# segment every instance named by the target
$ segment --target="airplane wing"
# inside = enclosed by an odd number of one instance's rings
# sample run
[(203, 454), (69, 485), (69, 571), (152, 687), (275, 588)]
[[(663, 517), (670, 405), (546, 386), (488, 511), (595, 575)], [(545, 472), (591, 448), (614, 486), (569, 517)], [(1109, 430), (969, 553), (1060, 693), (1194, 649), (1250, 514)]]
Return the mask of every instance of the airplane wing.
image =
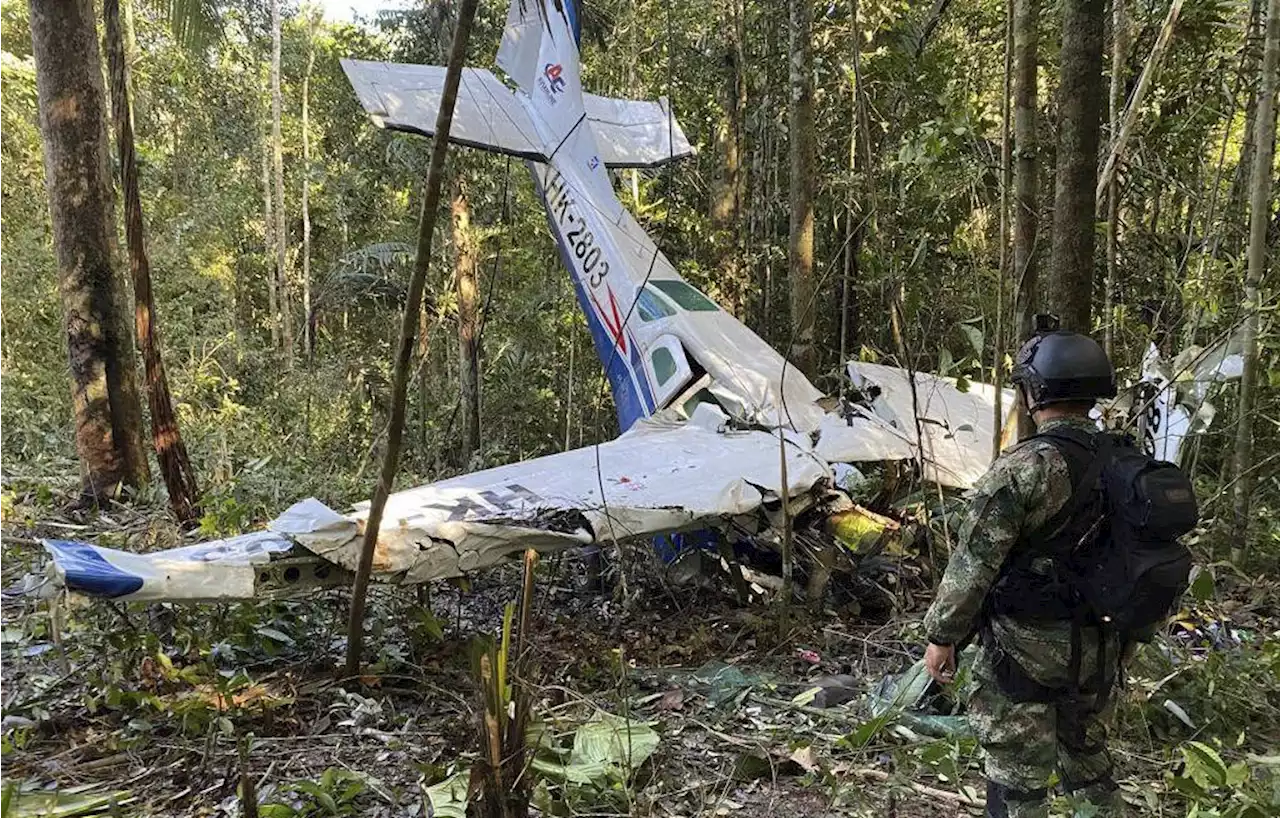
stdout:
[[(596, 137), (601, 161), (608, 167), (650, 168), (694, 154), (693, 148), (670, 112), (666, 99), (655, 102), (620, 99), (583, 94), (586, 117)], [(549, 161), (531, 116), (510, 89), (488, 69), (465, 68), (461, 77), (450, 138), (453, 143), (541, 162)], [(445, 67), (344, 59), (339, 60), (363, 107), (379, 127), (432, 137), (445, 79)]]
[[(362, 105), (378, 126), (432, 137), (443, 90), (446, 71), (444, 67), (342, 59), (341, 64)], [(510, 91), (492, 72), (483, 69), (463, 68), (450, 135), (452, 143), (547, 162), (536, 129), (527, 112)]]
[[(471, 474), (392, 494), (388, 503), (375, 551), (374, 579), (397, 584), (460, 576), (495, 564), (530, 547), (545, 551), (706, 527), (752, 514), (781, 495), (779, 438), (770, 432), (725, 430), (726, 415), (709, 406), (700, 408), (689, 422), (650, 417), (614, 441)], [(48, 540), (43, 543), (53, 559), (38, 595), (51, 596), (63, 588), (82, 594), (128, 601), (197, 601), (243, 599), (348, 583), (359, 559), (367, 503), (344, 516), (309, 498), (294, 505), (268, 525), (268, 531), (148, 554), (134, 554), (84, 543)], [(806, 437), (793, 435), (787, 441), (787, 494), (797, 499), (831, 477), (828, 465), (814, 454)]]

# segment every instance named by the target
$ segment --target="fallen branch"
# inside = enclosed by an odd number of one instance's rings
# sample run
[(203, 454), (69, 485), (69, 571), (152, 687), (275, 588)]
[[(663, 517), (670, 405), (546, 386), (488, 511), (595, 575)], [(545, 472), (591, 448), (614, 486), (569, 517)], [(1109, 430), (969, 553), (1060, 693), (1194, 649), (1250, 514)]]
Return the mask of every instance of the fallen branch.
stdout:
[[(911, 789), (920, 794), (959, 805), (977, 808), (985, 808), (985, 799), (971, 798), (963, 794), (930, 787), (913, 781), (905, 782)], [(857, 777), (886, 783), (892, 777), (884, 771), (872, 769), (855, 769), (848, 772)]]

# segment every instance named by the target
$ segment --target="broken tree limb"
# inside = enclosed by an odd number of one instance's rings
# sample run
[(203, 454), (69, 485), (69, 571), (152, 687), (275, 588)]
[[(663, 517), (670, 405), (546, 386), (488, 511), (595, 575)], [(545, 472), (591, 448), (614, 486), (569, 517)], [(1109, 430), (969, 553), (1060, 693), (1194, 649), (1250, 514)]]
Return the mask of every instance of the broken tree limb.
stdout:
[(1100, 203), (1107, 191), (1109, 183), (1115, 172), (1119, 159), (1132, 132), (1141, 105), (1170, 40), (1184, 0), (1174, 0), (1170, 7), (1159, 34), (1145, 65), (1125, 111), (1124, 117), (1118, 133), (1114, 136), (1109, 154), (1097, 181), (1095, 201)]
[(380, 475), (363, 533), (362, 549), (353, 588), (348, 633), (345, 673), (349, 677), (358, 675), (363, 645), (363, 629), (366, 597), (381, 520), (397, 471), (402, 440), (409, 368), (414, 348), (418, 317), (429, 261), (443, 178), (443, 170), (463, 63), (478, 0), (462, 0), (453, 37), (441, 101), (436, 120), (435, 135), (428, 171), (426, 189), (421, 212), (416, 258), (407, 293), (394, 369), (392, 404), (387, 443)]
[[(936, 799), (960, 805), (978, 808), (985, 806), (985, 799), (970, 798), (964, 794), (947, 791), (931, 787), (913, 781), (906, 782), (911, 789), (918, 793)], [(856, 769), (849, 772), (853, 775), (862, 778), (882, 782), (890, 781), (891, 776), (883, 771), (871, 769)]]

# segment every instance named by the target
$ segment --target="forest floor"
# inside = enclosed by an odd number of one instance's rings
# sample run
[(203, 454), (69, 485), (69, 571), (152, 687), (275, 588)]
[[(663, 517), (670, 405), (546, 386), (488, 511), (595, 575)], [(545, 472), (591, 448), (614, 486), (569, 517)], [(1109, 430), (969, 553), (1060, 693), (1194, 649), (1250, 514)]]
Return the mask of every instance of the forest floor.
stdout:
[[(62, 791), (67, 802), (115, 795), (121, 816), (243, 816), (237, 790), (243, 771), (255, 783), (262, 816), (352, 815), (394, 817), (427, 815), (423, 788), (473, 764), (480, 743), (469, 645), (475, 634), (496, 632), (520, 585), (517, 567), (477, 575), (468, 588), (436, 584), (429, 598), (411, 588), (377, 588), (371, 596), (368, 647), (375, 655), (360, 680), (337, 680), (345, 642), (345, 592), (259, 604), (184, 606), (82, 606), (66, 611), (57, 634), (47, 605), (6, 596), (3, 611), (3, 763), (6, 786)], [(827, 611), (801, 611), (784, 635), (771, 611), (739, 605), (725, 583), (672, 584), (642, 556), (630, 564), (631, 605), (583, 593), (573, 581), (580, 564), (569, 555), (544, 561), (538, 573), (527, 677), (535, 717), (568, 744), (573, 729), (603, 712), (641, 720), (657, 732), (657, 748), (634, 775), (612, 783), (551, 786), (558, 814), (676, 816), (971, 815), (984, 790), (972, 741), (928, 738), (868, 715), (863, 694), (887, 674), (903, 671), (921, 654), (917, 609), (874, 623)], [(1126, 691), (1133, 704), (1116, 747), (1123, 788), (1140, 814), (1185, 815), (1164, 805), (1183, 779), (1229, 802), (1228, 767), (1236, 758), (1264, 759), (1245, 769), (1260, 793), (1280, 791), (1273, 760), (1280, 682), (1259, 681), (1280, 668), (1274, 585), (1240, 603), (1225, 604), (1235, 631), (1262, 634), (1260, 654), (1238, 668), (1228, 650), (1207, 652), (1206, 674), (1216, 655), (1227, 657), (1211, 679), (1192, 678), (1184, 669), (1163, 680), (1155, 666)], [(36, 536), (70, 537), (141, 550), (171, 544), (177, 533), (161, 514), (120, 508), (97, 515), (65, 512), (37, 524), (30, 505), (51, 498), (10, 495), (4, 512), (4, 587), (41, 561)], [(1234, 748), (1217, 741), (1224, 779), (1197, 779), (1174, 749), (1179, 740), (1226, 732), (1228, 723), (1240, 728)], [(819, 676), (852, 675), (857, 685), (852, 702), (824, 709), (793, 701)], [(1206, 690), (1217, 709), (1193, 698)]]

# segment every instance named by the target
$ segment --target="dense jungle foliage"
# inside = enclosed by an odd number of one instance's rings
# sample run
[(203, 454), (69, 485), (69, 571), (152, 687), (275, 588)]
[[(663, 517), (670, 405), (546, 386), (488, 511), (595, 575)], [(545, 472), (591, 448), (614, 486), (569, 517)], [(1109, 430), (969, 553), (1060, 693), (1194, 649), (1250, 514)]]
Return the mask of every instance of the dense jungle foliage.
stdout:
[[(318, 7), (284, 2), (280, 70), (287, 301), (294, 348), (283, 350), (273, 318), (271, 10), (266, 0), (187, 4), (125, 0), (133, 125), (157, 325), (177, 417), (201, 490), (197, 537), (247, 532), (307, 495), (340, 510), (372, 495), (386, 433), (393, 355), (413, 255), (431, 140), (374, 128), (341, 70), (341, 58), (444, 64), (457, 3), (429, 0), (347, 23)], [(1117, 168), (1116, 202), (1097, 209), (1092, 329), (1110, 332), (1121, 379), (1134, 379), (1150, 342), (1167, 356), (1232, 335), (1252, 309), (1260, 318), (1247, 539), (1231, 519), (1239, 409), (1236, 382), (1215, 394), (1213, 423), (1193, 440), (1190, 461), (1204, 518), (1192, 544), (1203, 570), (1187, 608), (1184, 639), (1139, 651), (1137, 681), (1120, 714), (1124, 790), (1143, 815), (1280, 815), (1280, 589), (1280, 337), (1274, 330), (1280, 213), (1267, 197), (1267, 251), (1273, 268), (1247, 298), (1250, 201), (1266, 2), (1195, 0), (1180, 6)], [(22, 753), (96, 741), (132, 758), (131, 777), (78, 767), (64, 780), (136, 791), (171, 758), (220, 772), (172, 780), (147, 814), (234, 814), (243, 734), (320, 736), (360, 729), (359, 756), (342, 757), (342, 740), (298, 765), (268, 747), (248, 766), (285, 815), (424, 814), (395, 787), (440, 783), (456, 772), (449, 753), (471, 729), (461, 696), (465, 626), (492, 629), (518, 582), (507, 572), (415, 607), (408, 593), (378, 596), (371, 614), (382, 690), (304, 681), (305, 671), (331, 665), (339, 599), (219, 608), (214, 621), (188, 610), (73, 613), (63, 667), (43, 651), (57, 624), (42, 608), (5, 616), (5, 719), (4, 758), (30, 780), (59, 778), (55, 761), (25, 764)], [(1001, 261), (1007, 25), (1016, 0), (847, 0), (809, 4), (813, 93), (814, 383), (831, 394), (841, 389), (841, 354), (989, 383), (1016, 349), (1013, 264)], [(749, 689), (766, 690), (764, 714), (733, 711), (707, 729), (669, 692), (704, 684), (640, 679), (631, 652), (662, 668), (746, 655), (784, 676), (808, 670), (794, 648), (816, 649), (829, 670), (876, 676), (901, 664), (923, 638), (908, 604), (886, 625), (815, 623), (774, 656), (758, 614), (724, 609), (703, 617), (696, 590), (653, 585), (662, 612), (642, 611), (622, 634), (610, 624), (617, 611), (567, 601), (548, 627), (546, 696), (567, 708), (583, 690), (614, 711), (651, 684), (647, 718), (668, 719), (652, 777), (638, 783), (626, 772), (571, 793), (569, 781), (549, 785), (557, 814), (806, 814), (962, 814), (977, 767), (972, 741), (901, 736), (876, 719), (844, 724), (788, 704), (762, 677), (706, 696), (720, 704)], [(789, 271), (792, 53), (786, 4), (764, 0), (596, 0), (583, 21), (583, 81), (590, 93), (638, 99), (668, 97), (697, 155), (659, 170), (615, 172), (620, 197), (684, 276), (787, 355), (796, 343)], [(606, 382), (528, 172), (519, 160), (451, 147), (410, 395), (399, 488), (612, 438), (618, 431)], [(159, 476), (96, 515), (73, 507), (80, 479), (27, 0), (0, 0), (0, 311), (5, 563), (27, 568), (47, 519), (103, 544), (145, 551), (187, 538), (165, 509)], [(1038, 2), (1037, 130), (1039, 306), (1049, 283), (1063, 0)], [(479, 297), (479, 450), (465, 452), (456, 277), (460, 258), (475, 264)], [(1128, 0), (1119, 100), (1131, 99), (1169, 16), (1171, 0)], [(466, 63), (492, 66), (507, 12), (505, 2), (481, 2)], [(848, 781), (882, 782), (863, 767), (892, 756), (894, 785), (876, 796), (851, 793)], [(208, 8), (193, 38), (173, 26), (184, 5)], [(1116, 264), (1110, 299), (1105, 291), (1108, 219), (1115, 219)], [(793, 782), (767, 798), (755, 787), (787, 765)], [(425, 712), (413, 687), (446, 673)], [(1109, 78), (1115, 34), (1109, 2), (1105, 52)], [(1102, 157), (1115, 134), (1103, 103)], [(117, 291), (131, 294), (121, 249)], [(470, 225), (451, 231), (460, 198)], [(174, 699), (182, 684), (210, 695)], [(304, 96), (309, 159), (303, 162)]]

